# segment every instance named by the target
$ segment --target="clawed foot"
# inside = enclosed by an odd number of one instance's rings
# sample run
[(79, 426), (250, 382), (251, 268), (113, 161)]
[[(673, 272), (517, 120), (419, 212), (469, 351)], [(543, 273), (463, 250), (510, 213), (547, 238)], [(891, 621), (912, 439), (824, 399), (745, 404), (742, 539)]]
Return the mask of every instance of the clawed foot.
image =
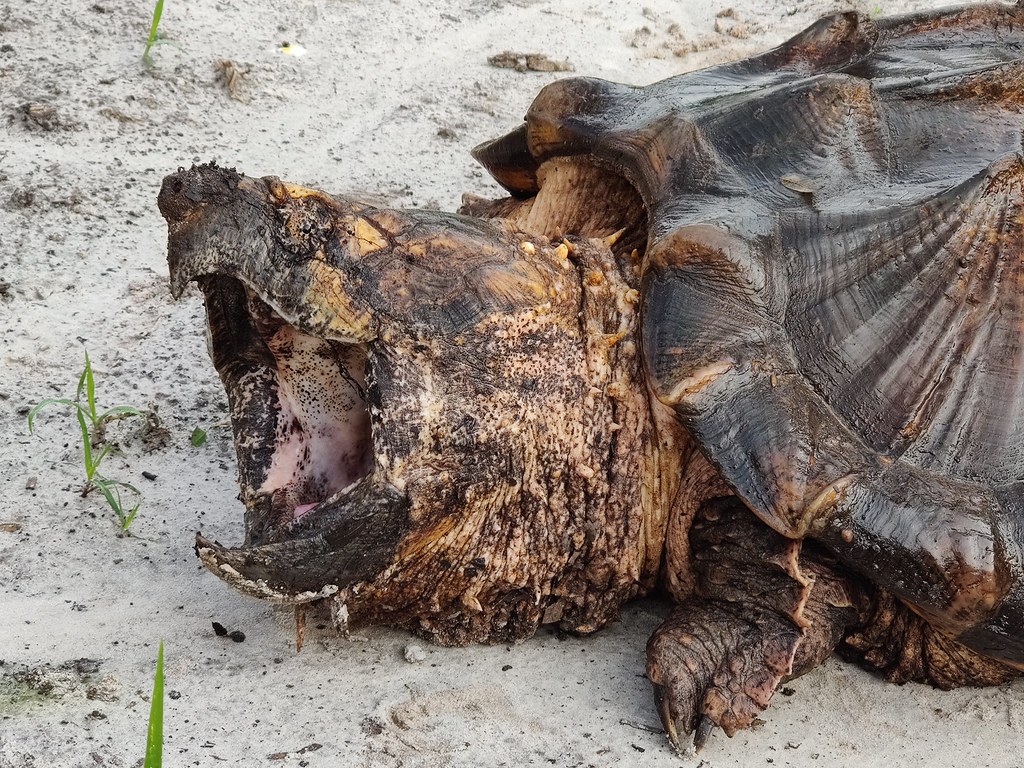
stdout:
[(690, 601), (677, 607), (673, 614), (653, 635), (648, 645), (648, 676), (653, 684), (660, 716), (673, 747), (685, 754), (692, 754), (702, 748), (717, 725), (730, 736), (749, 726), (768, 705), (779, 683), (792, 673), (794, 659), (803, 631), (786, 618), (769, 612), (753, 613), (746, 609), (742, 616), (737, 606), (695, 601)]
[(805, 553), (801, 542), (787, 539), (767, 529), (735, 498), (712, 500), (699, 509), (691, 530), (697, 579), (696, 594), (678, 604), (669, 618), (655, 632), (647, 646), (647, 673), (653, 684), (662, 721), (673, 745), (682, 752), (699, 751), (717, 725), (730, 736), (749, 726), (769, 704), (779, 684), (820, 664), (832, 651), (855, 616), (842, 578), (833, 573), (819, 553)]

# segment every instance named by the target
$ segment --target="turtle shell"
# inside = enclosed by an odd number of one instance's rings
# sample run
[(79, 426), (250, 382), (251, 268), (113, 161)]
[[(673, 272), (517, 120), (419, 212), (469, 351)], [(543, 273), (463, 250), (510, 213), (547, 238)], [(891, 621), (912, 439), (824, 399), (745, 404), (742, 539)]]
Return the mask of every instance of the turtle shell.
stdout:
[(476, 150), (476, 156), (516, 198), (537, 194), (546, 162), (579, 156), (636, 189), (647, 217), (643, 267), (643, 339), (650, 387), (671, 406), (736, 493), (766, 524), (789, 538), (815, 537), (844, 563), (899, 597), (935, 625), (980, 652), (1017, 664), (1024, 662), (1024, 574), (1021, 569), (1024, 490), (1024, 162), (1020, 153), (1024, 112), (1024, 5), (979, 6), (876, 20), (852, 12), (830, 16), (763, 56), (674, 77), (642, 88), (576, 78), (558, 81), (540, 92), (519, 129)]

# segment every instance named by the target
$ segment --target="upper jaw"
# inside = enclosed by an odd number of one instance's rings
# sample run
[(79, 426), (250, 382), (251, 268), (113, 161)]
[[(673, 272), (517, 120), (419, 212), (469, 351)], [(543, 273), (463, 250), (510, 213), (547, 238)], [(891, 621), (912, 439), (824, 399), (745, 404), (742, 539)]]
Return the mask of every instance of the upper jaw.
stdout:
[[(272, 213), (270, 197), (264, 181), (246, 178), (232, 170), (210, 164), (171, 174), (164, 179), (158, 198), (158, 206), (168, 225), (168, 261), (171, 294), (179, 299), (189, 283), (204, 275), (217, 273), (241, 276), (247, 271), (247, 260), (244, 254), (256, 246), (262, 246), (269, 252), (272, 248), (272, 237), (269, 230), (260, 231), (260, 223), (269, 219)], [(229, 215), (244, 205), (251, 209), (248, 217)]]
[(377, 335), (369, 322), (369, 306), (358, 293), (363, 274), (358, 233), (358, 205), (314, 191), (287, 184), (272, 176), (255, 180), (212, 164), (180, 171), (165, 178), (157, 202), (168, 224), (168, 263), (172, 296), (179, 299), (188, 284), (211, 274), (232, 277), (240, 281), (282, 319), (304, 333), (346, 343), (366, 343)]

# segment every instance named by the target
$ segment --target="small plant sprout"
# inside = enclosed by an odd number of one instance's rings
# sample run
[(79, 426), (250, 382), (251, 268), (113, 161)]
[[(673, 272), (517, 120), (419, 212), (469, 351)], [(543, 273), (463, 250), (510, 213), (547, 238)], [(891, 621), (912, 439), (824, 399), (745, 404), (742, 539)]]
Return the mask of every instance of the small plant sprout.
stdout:
[(151, 50), (158, 39), (158, 29), (163, 7), (163, 0), (157, 0), (154, 8), (150, 30), (147, 42), (143, 56), (143, 62), (147, 67), (153, 65), (153, 61), (151, 55)]
[(197, 426), (193, 430), (190, 436), (190, 441), (193, 446), (198, 448), (205, 444), (208, 439), (208, 435), (207, 431)]
[[(144, 416), (144, 412), (131, 406), (120, 405), (101, 412), (97, 410), (95, 394), (95, 380), (89, 356), (86, 351), (84, 369), (79, 379), (75, 399), (51, 398), (41, 401), (29, 411), (27, 419), (30, 435), (34, 430), (35, 420), (40, 411), (48, 406), (57, 405), (71, 408), (76, 417), (81, 435), (85, 476), (85, 484), (81, 492), (83, 497), (95, 489), (100, 491), (118, 518), (122, 531), (127, 532), (140, 507), (138, 489), (126, 482), (107, 478), (99, 472), (100, 465), (113, 449), (105, 440), (105, 431), (108, 424), (119, 419)], [(129, 492), (135, 501), (132, 507), (126, 512), (122, 491)]]
[(163, 738), (164, 673), (163, 669), (164, 661), (164, 647), (162, 639), (159, 648), (151, 704), (144, 764), (144, 768), (161, 768), (162, 764)]

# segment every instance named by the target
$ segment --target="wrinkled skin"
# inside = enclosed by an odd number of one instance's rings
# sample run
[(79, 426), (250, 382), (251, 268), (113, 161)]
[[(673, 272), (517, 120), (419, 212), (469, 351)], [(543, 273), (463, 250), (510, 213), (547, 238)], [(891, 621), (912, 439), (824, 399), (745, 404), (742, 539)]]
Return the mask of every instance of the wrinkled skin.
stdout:
[(668, 736), (676, 748), (699, 747), (716, 726), (732, 736), (764, 710), (781, 682), (813, 668), (837, 648), (898, 682), (920, 679), (945, 688), (1002, 683), (1024, 668), (1024, 448), (1017, 416), (1024, 414), (1021, 280), (1024, 179), (1019, 153), (1024, 93), (1024, 10), (1019, 3), (872, 21), (852, 13), (829, 17), (762, 57), (634, 88), (588, 79), (564, 79), (541, 91), (520, 128), (474, 153), (513, 196), (501, 201), (467, 200), (462, 215), (381, 210), (292, 185), (205, 165), (167, 177), (158, 202), (168, 223), (172, 290), (195, 280), (205, 295), (213, 359), (230, 398), (246, 524), (245, 545), (228, 549), (199, 535), (196, 550), (211, 571), (246, 593), (298, 607), (312, 603), (330, 605), (337, 621), (405, 626), (445, 644), (523, 640), (545, 622), (585, 634), (613, 621), (620, 605), (660, 583), (676, 605), (648, 643), (648, 673)]

